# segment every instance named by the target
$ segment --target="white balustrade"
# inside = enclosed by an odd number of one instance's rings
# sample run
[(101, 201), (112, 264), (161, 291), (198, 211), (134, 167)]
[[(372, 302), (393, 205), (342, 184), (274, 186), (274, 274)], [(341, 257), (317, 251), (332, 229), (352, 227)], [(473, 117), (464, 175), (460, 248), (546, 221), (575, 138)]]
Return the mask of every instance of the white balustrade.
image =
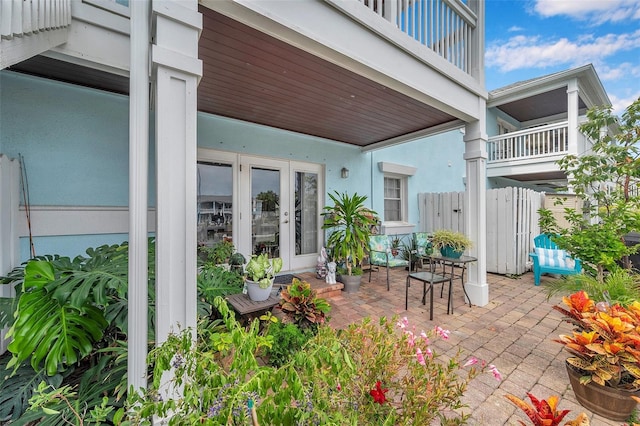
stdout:
[(567, 122), (563, 122), (509, 133), (489, 138), (487, 143), (488, 163), (536, 158), (565, 154), (569, 152), (568, 139), (568, 127)]
[(466, 4), (459, 0), (358, 0), (372, 11), (390, 22), (413, 39), (428, 47), (443, 58), (462, 70), (468, 73), (470, 72), (472, 55), (472, 34), (477, 25), (477, 18), (475, 14)]
[(40, 32), (64, 27), (70, 24), (71, 20), (71, 0), (2, 0), (0, 3), (0, 36), (4, 39), (10, 39)]

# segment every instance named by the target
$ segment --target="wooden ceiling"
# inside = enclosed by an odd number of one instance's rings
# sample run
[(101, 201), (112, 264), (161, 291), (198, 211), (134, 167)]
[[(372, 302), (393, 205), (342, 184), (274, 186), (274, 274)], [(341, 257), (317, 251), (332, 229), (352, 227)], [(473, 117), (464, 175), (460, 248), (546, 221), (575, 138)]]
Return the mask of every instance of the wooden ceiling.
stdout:
[[(203, 63), (203, 75), (198, 90), (198, 109), (204, 112), (356, 145), (363, 147), (382, 141), (453, 121), (454, 117), (283, 42), (202, 6), (199, 11), (203, 14), (203, 29), (199, 44), (199, 56)], [(124, 94), (128, 93), (128, 78), (50, 58), (39, 56), (13, 66), (13, 70)]]

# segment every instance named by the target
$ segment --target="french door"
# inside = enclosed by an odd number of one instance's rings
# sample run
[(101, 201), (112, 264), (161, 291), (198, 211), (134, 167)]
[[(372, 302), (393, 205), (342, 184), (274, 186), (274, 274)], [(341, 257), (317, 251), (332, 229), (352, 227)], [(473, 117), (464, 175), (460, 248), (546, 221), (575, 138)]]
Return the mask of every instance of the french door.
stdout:
[(244, 253), (258, 254), (266, 253), (273, 257), (282, 257), (284, 270), (292, 270), (315, 266), (322, 239), (320, 215), (323, 191), (321, 175), (322, 167), (316, 164), (280, 160), (249, 156), (240, 156), (240, 183), (239, 187), (240, 203), (240, 236), (238, 247)]
[[(217, 152), (209, 150), (200, 150), (198, 163), (199, 179), (199, 224), (203, 223), (210, 229), (208, 244), (214, 244), (215, 240), (226, 239), (232, 240), (239, 252), (247, 257), (254, 254), (266, 253), (271, 257), (281, 257), (283, 261), (283, 270), (288, 271), (314, 267), (323, 239), (320, 214), (324, 199), (323, 165)], [(216, 214), (201, 218), (213, 208)], [(199, 230), (199, 240), (208, 235)], [(215, 158), (219, 161), (206, 161)]]

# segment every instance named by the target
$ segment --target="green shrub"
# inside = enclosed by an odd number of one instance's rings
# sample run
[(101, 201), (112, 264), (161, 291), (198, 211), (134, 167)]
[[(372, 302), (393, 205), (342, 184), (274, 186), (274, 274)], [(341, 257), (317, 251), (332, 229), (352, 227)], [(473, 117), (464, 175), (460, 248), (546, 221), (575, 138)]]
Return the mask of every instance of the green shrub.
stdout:
[(313, 335), (310, 329), (303, 330), (295, 324), (286, 324), (278, 321), (278, 323), (270, 325), (268, 333), (273, 339), (273, 343), (271, 347), (266, 350), (266, 355), (269, 359), (269, 363), (275, 367), (279, 367), (289, 362), (293, 355), (298, 352)]

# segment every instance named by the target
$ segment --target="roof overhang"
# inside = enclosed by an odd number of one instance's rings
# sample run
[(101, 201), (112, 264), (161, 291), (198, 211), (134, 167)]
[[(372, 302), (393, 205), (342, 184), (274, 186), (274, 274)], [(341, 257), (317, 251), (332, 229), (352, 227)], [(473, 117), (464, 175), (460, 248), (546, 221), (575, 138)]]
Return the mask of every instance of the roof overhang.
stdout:
[(579, 89), (579, 107), (581, 115), (589, 108), (599, 105), (612, 105), (595, 71), (593, 65), (589, 64), (584, 66), (513, 84), (490, 92), (487, 108), (495, 107), (521, 122), (529, 122), (546, 117), (561, 117), (567, 115), (567, 87), (571, 81), (576, 81)]

